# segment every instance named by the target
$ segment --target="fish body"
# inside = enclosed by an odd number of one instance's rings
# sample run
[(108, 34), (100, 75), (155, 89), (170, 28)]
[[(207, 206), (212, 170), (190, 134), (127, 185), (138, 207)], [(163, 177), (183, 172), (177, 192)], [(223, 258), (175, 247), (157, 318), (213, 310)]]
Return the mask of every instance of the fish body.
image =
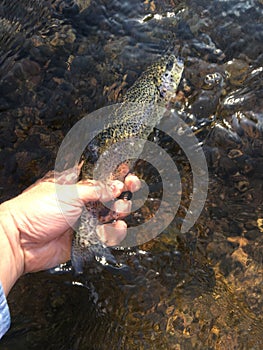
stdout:
[[(163, 57), (158, 61), (149, 66), (135, 82), (125, 95), (122, 102), (116, 107), (111, 118), (112, 122), (88, 145), (84, 153), (84, 162), (81, 175), (82, 179), (87, 179), (92, 177), (94, 168), (91, 163), (95, 163), (106, 150), (106, 157), (104, 157), (99, 170), (99, 180), (103, 181), (114, 180), (124, 180), (124, 176), (118, 171), (112, 171), (112, 164), (120, 165), (127, 158), (138, 158), (143, 146), (143, 142), (139, 142), (137, 147), (133, 142), (134, 147), (129, 147), (129, 154), (127, 155), (127, 145), (124, 141), (128, 141), (135, 138), (146, 141), (149, 135), (160, 120), (162, 116), (158, 111), (158, 107), (164, 107), (170, 100), (174, 96), (180, 82), (184, 67), (183, 62), (174, 55), (170, 54)], [(78, 274), (83, 272), (84, 265), (95, 259), (106, 265), (118, 267), (117, 261), (108, 248), (101, 241), (98, 235), (99, 221), (99, 214), (101, 207), (101, 203), (97, 202), (89, 202), (84, 209), (80, 218), (73, 240), (71, 261), (75, 272)], [(111, 146), (115, 147), (115, 151), (107, 153), (107, 148)]]

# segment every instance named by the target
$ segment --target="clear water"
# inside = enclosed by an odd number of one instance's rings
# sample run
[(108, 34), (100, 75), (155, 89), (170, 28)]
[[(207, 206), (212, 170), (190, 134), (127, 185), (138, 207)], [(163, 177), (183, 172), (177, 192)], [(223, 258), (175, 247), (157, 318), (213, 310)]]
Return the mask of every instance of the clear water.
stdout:
[[(91, 1), (87, 0), (65, 1), (26, 1), (20, 2), (0, 1), (0, 133), (0, 163), (1, 199), (5, 200), (15, 195), (53, 167), (57, 149), (67, 131), (83, 115), (118, 99), (147, 65), (168, 50), (173, 50), (185, 59), (184, 79), (180, 87), (181, 98), (177, 106), (179, 114), (191, 127), (203, 144), (209, 167), (209, 191), (207, 201), (201, 216), (193, 228), (182, 236), (176, 226), (189, 206), (189, 197), (182, 201), (178, 216), (159, 238), (131, 252), (119, 252), (119, 259), (129, 264), (133, 275), (128, 279), (103, 270), (91, 271), (88, 278), (75, 279), (70, 272), (53, 273), (47, 272), (24, 276), (16, 285), (8, 298), (12, 315), (12, 327), (0, 343), (0, 349), (63, 349), (67, 350), (118, 349), (217, 349), (261, 349), (263, 329), (262, 322), (262, 253), (263, 213), (262, 209), (263, 135), (263, 5), (261, 0), (165, 1)], [(188, 182), (187, 162), (178, 148), (162, 138), (163, 146), (169, 151)]]

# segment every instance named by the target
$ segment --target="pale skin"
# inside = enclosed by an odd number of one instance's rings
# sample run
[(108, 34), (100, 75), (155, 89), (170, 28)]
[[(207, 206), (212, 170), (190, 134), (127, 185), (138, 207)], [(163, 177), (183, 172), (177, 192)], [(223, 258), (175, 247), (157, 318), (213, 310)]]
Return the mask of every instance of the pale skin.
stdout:
[[(71, 226), (78, 220), (85, 202), (100, 200), (104, 202), (117, 198), (123, 191), (137, 191), (140, 187), (140, 181), (136, 176), (129, 174), (123, 183), (119, 181), (112, 181), (110, 186), (106, 186), (97, 181), (81, 182), (75, 185), (59, 185), (49, 181), (40, 181), (35, 184), (18, 196), (0, 205), (0, 279), (6, 296), (15, 283), (23, 274), (47, 269), (69, 260), (71, 249), (73, 230)], [(128, 225), (122, 220), (118, 220), (113, 223), (102, 225), (99, 233), (102, 240), (109, 246), (118, 245), (126, 235)], [(132, 202), (125, 200), (118, 200), (113, 203), (112, 211), (117, 212), (120, 219), (124, 217), (130, 212)], [(72, 187), (77, 187), (77, 193)], [(61, 192), (57, 198), (57, 191)]]

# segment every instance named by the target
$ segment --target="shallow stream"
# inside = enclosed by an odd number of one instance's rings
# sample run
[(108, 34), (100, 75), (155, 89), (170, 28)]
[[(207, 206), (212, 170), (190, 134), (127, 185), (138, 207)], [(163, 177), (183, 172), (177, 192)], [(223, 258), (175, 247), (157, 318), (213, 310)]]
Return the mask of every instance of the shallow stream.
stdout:
[(185, 60), (185, 69), (175, 105), (178, 114), (188, 125), (202, 144), (209, 170), (209, 189), (206, 203), (199, 219), (187, 233), (181, 234), (178, 227), (189, 206), (191, 178), (188, 173), (189, 165), (180, 149), (159, 135), (153, 135), (172, 156), (187, 186), (177, 216), (165, 231), (155, 239), (131, 251), (117, 252), (119, 259), (131, 266), (132, 278), (128, 279), (101, 269), (86, 278), (76, 278), (64, 268), (58, 272), (50, 271), (23, 276), (13, 289), (8, 299), (12, 316), (12, 327), (0, 343), (0, 350), (38, 349), (53, 350), (155, 349), (196, 350), (261, 350), (263, 341), (263, 278), (263, 202), (263, 4), (261, 0), (188, 0), (183, 1), (173, 0), (78, 0), (18, 1), (0, 0), (0, 194), (3, 201), (16, 195), (53, 167), (59, 145), (70, 128), (87, 113), (117, 101), (151, 62), (170, 49)]

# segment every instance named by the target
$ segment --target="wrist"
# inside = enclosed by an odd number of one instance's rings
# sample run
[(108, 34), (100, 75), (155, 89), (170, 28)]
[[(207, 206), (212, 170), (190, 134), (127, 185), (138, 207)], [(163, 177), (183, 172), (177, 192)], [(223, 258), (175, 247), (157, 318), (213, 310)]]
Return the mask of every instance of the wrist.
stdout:
[(12, 199), (0, 205), (0, 271), (0, 278), (5, 294), (7, 295), (19, 277), (23, 274), (24, 268), (24, 260), (23, 251), (20, 245), (20, 233), (15, 224), (12, 214)]

